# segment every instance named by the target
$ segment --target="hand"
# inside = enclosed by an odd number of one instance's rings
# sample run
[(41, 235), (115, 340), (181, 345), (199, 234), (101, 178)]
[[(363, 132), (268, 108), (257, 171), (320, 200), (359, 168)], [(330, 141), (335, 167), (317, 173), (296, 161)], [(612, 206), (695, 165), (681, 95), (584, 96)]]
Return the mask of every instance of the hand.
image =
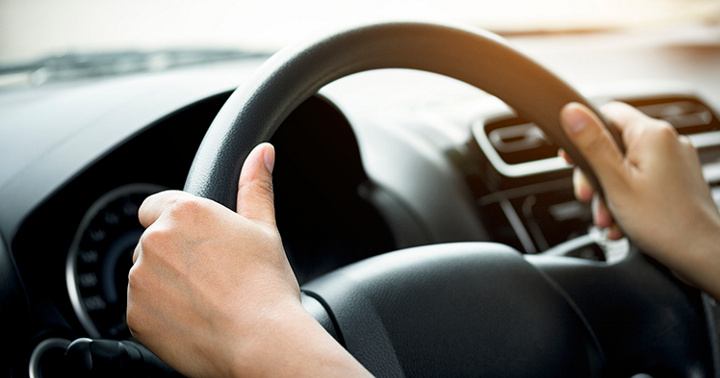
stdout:
[(601, 227), (611, 227), (610, 236), (618, 239), (624, 232), (644, 251), (683, 277), (716, 297), (720, 297), (720, 257), (720, 216), (703, 175), (697, 152), (686, 137), (679, 136), (669, 123), (650, 118), (624, 103), (610, 103), (601, 110), (619, 128), (626, 152), (624, 156), (598, 118), (590, 110), (580, 104), (570, 103), (561, 110), (561, 119), (565, 132), (586, 158), (604, 189), (606, 203), (600, 202), (586, 179), (577, 171), (575, 177), (575, 190), (577, 198), (585, 200), (595, 196), (594, 221)]
[(325, 366), (344, 366), (346, 371), (365, 371), (322, 328), (301, 306), (299, 288), (284, 252), (275, 221), (271, 172), (274, 164), (274, 151), (271, 145), (261, 144), (252, 151), (245, 162), (240, 178), (236, 213), (212, 201), (177, 191), (167, 191), (149, 197), (142, 205), (139, 212), (140, 222), (147, 228), (136, 249), (133, 258), (134, 264), (129, 275), (127, 321), (133, 336), (171, 366), (183, 374), (193, 376), (322, 375), (322, 370), (309, 365), (326, 362)]

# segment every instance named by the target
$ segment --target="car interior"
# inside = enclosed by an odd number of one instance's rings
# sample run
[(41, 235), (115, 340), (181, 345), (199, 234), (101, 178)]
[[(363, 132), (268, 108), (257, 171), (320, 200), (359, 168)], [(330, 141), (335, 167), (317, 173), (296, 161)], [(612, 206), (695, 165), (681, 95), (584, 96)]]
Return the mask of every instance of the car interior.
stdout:
[[(303, 306), (354, 356), (376, 376), (469, 376), (720, 377), (720, 308), (711, 297), (682, 281), (627, 240), (612, 241), (592, 223), (591, 205), (575, 200), (571, 166), (557, 154), (562, 147), (579, 166), (588, 167), (559, 127), (558, 111), (571, 100), (596, 108), (609, 101), (624, 101), (650, 116), (668, 121), (697, 148), (712, 195), (720, 205), (720, 17), (718, 1), (697, 1), (715, 9), (713, 21), (670, 23), (652, 27), (490, 32), (470, 24), (439, 20), (376, 21), (344, 26), (303, 38), (274, 54), (207, 50), (63, 55), (13, 67), (0, 60), (0, 311), (6, 329), (0, 362), (0, 375), (16, 377), (94, 376), (175, 376), (179, 375), (132, 338), (126, 323), (127, 286), (132, 254), (143, 231), (136, 214), (146, 196), (167, 189), (185, 190), (234, 208), (240, 167), (251, 148), (268, 140), (278, 152), (273, 178), (277, 222), (287, 256), (303, 292)], [(93, 63), (110, 61), (121, 73), (108, 74)]]

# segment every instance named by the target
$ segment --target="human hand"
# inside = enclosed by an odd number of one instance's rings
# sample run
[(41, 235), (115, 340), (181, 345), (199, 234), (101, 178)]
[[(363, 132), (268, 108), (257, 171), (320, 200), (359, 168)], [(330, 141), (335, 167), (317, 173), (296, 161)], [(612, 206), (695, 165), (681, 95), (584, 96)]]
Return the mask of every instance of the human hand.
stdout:
[(271, 145), (261, 144), (252, 151), (245, 162), (240, 178), (236, 213), (210, 200), (177, 191), (167, 191), (149, 197), (140, 208), (139, 219), (146, 228), (133, 256), (134, 264), (129, 275), (127, 321), (133, 336), (171, 366), (186, 376), (329, 375), (327, 369), (335, 368), (344, 375), (367, 373), (302, 307), (298, 285), (284, 252), (275, 221), (271, 172), (274, 164), (274, 151)]
[(255, 150), (249, 157), (240, 179), (237, 214), (215, 202), (178, 191), (166, 191), (150, 197), (142, 204), (139, 213), (140, 222), (147, 228), (133, 255), (134, 264), (129, 274), (128, 301), (128, 323), (134, 337), (178, 370), (187, 375), (227, 375), (238, 356), (248, 355), (244, 344), (251, 344), (258, 335), (251, 333), (277, 315), (297, 311), (300, 303), (298, 286), (285, 256), (275, 222), (270, 171), (274, 161), (273, 149), (266, 145)]
[[(608, 132), (594, 114), (582, 105), (572, 103), (565, 106), (561, 112), (561, 119), (565, 132), (587, 160), (604, 188), (605, 202), (601, 201), (582, 174), (576, 169), (574, 181), (576, 196), (582, 200), (594, 199), (594, 221), (599, 227), (610, 228), (609, 238), (620, 238), (624, 232), (644, 251), (686, 279), (718, 297), (720, 293), (720, 282), (714, 278), (720, 270), (720, 216), (703, 175), (697, 152), (686, 137), (678, 136), (674, 128), (666, 122), (650, 118), (626, 104), (610, 103), (602, 108), (603, 113), (619, 128), (626, 151), (624, 156)], [(717, 269), (712, 271), (710, 265)]]

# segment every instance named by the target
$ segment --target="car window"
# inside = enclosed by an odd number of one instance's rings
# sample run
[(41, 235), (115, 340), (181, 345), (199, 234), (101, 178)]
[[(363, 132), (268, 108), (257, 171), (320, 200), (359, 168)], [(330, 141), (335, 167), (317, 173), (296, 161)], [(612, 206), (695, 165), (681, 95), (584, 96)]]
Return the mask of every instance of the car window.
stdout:
[(253, 50), (274, 51), (297, 37), (319, 29), (377, 18), (441, 18), (473, 24), (501, 32), (522, 32), (555, 30), (609, 28), (677, 22), (717, 20), (720, 13), (720, 1), (716, 0), (464, 0), (367, 0), (357, 1), (307, 0), (302, 2), (291, 0), (122, 0), (68, 0), (56, 1), (34, 0), (2, 0), (0, 4), (0, 62), (15, 61), (71, 51), (103, 51), (123, 49), (146, 49), (188, 47), (240, 47)]

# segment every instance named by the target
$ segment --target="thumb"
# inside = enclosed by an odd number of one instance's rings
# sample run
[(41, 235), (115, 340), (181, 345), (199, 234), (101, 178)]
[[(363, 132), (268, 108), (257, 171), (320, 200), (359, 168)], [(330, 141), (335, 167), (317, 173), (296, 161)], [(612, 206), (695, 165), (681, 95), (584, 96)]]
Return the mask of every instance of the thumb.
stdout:
[(273, 146), (268, 143), (261, 143), (252, 150), (244, 162), (241, 172), (239, 180), (237, 200), (237, 213), (250, 220), (261, 222), (275, 227), (274, 195), (273, 193), (272, 172), (275, 160), (275, 151)]
[(623, 169), (625, 163), (623, 154), (610, 134), (596, 115), (585, 106), (577, 103), (569, 103), (562, 108), (560, 116), (563, 129), (568, 137), (585, 158), (606, 191), (612, 191), (624, 182)]

